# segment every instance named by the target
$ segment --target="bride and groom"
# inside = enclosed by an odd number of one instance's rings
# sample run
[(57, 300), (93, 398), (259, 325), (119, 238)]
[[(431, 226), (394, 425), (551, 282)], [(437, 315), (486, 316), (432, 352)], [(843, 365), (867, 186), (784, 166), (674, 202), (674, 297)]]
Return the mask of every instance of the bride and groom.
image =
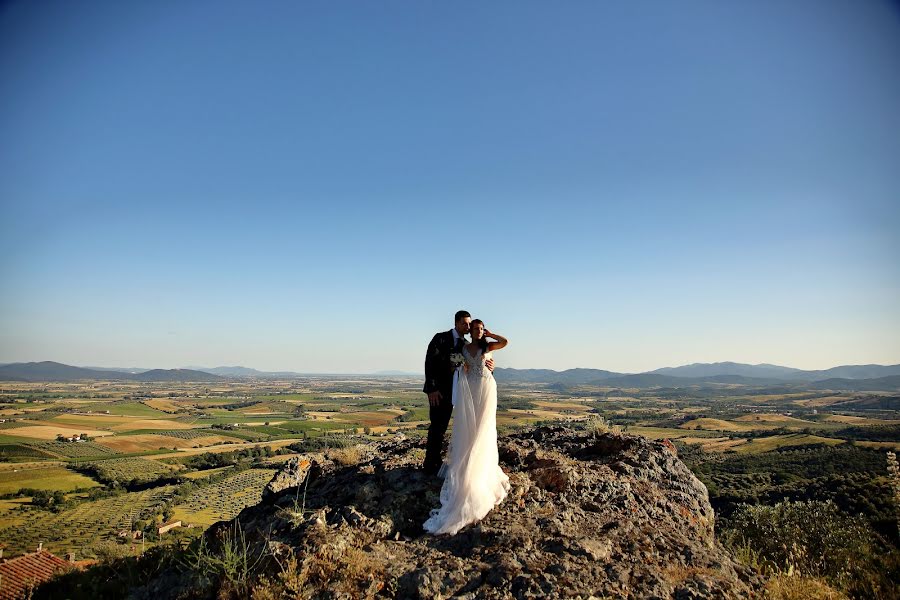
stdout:
[[(493, 359), (491, 353), (506, 346), (508, 342), (504, 337), (487, 330), (480, 319), (473, 320), (467, 311), (458, 311), (455, 316), (455, 327), (449, 331), (436, 334), (428, 346), (425, 363), (426, 382), (423, 390), (428, 396), (430, 408), (430, 424), (423, 468), (426, 474), (442, 477), (443, 483), (440, 494), (441, 508), (432, 510), (422, 527), (431, 534), (454, 534), (466, 525), (482, 519), (491, 509), (505, 498), (510, 488), (509, 479), (499, 466), (496, 425), (497, 389), (493, 374)], [(456, 411), (447, 461), (441, 459), (443, 441), (454, 407)], [(464, 337), (470, 333), (471, 342)]]

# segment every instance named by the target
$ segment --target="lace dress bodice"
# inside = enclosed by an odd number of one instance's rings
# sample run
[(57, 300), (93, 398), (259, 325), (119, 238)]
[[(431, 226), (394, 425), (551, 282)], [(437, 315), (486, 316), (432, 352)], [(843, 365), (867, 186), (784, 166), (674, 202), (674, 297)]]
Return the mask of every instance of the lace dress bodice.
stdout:
[(490, 370), (485, 367), (485, 361), (491, 357), (491, 353), (483, 353), (479, 347), (474, 356), (470, 355), (467, 347), (463, 347), (463, 355), (469, 369), (469, 375), (484, 378), (492, 375)]

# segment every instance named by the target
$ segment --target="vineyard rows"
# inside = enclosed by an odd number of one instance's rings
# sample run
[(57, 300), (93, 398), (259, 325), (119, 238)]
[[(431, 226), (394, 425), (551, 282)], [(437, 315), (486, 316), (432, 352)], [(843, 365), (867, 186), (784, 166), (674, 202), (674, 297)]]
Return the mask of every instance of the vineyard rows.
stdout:
[(160, 462), (141, 458), (132, 457), (130, 458), (118, 458), (94, 462), (85, 463), (86, 467), (92, 468), (100, 479), (109, 481), (113, 480), (123, 482), (134, 480), (151, 481), (160, 477), (172, 474), (174, 469)]
[(9, 459), (16, 458), (41, 459), (56, 459), (57, 457), (49, 454), (44, 451), (29, 445), (23, 444), (2, 444), (0, 447), (0, 458), (5, 458)]
[(257, 504), (261, 499), (263, 489), (277, 471), (270, 469), (248, 469), (215, 484), (203, 487), (196, 491), (185, 501), (176, 506), (176, 517), (180, 515), (189, 522), (201, 524), (210, 524), (220, 520), (232, 519), (245, 507)]
[(77, 459), (82, 459), (101, 458), (115, 456), (118, 452), (110, 448), (94, 442), (67, 442), (46, 441), (42, 442), (29, 442), (28, 446), (66, 458)]
[(154, 434), (188, 440), (193, 439), (218, 435), (222, 435), (224, 432), (211, 429), (189, 429), (185, 430), (175, 430), (155, 431)]
[(174, 486), (163, 486), (145, 491), (130, 493), (80, 504), (74, 508), (58, 513), (36, 510), (28, 511), (24, 520), (0, 529), (0, 542), (8, 548), (7, 553), (13, 555), (34, 551), (39, 543), (43, 542), (45, 548), (61, 556), (68, 552), (75, 552), (77, 559), (91, 556), (91, 547), (100, 540), (112, 539), (119, 530), (131, 530), (133, 522), (150, 516), (174, 495)]

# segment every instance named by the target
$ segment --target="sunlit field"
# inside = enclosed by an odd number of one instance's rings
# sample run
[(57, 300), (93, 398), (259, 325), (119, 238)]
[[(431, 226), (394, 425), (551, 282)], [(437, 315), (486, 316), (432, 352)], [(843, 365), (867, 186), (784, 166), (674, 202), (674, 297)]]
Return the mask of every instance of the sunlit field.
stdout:
[[(30, 550), (38, 541), (54, 552), (90, 557), (99, 543), (123, 543), (122, 529), (148, 528), (168, 517), (196, 526), (177, 534), (194, 535), (215, 521), (232, 517), (244, 507), (258, 501), (263, 487), (280, 463), (309, 449), (372, 441), (402, 434), (424, 442), (429, 422), (429, 408), (419, 380), (400, 378), (320, 378), (287, 381), (239, 380), (221, 384), (100, 382), (80, 383), (0, 383), (0, 497), (0, 540), (12, 553)], [(695, 390), (674, 396), (666, 390), (574, 386), (567, 387), (500, 382), (497, 421), (500, 433), (529, 425), (551, 423), (573, 425), (599, 416), (628, 434), (672, 440), (689, 453), (691, 464), (715, 465), (721, 457), (758, 457), (813, 448), (858, 448), (860, 452), (876, 453), (900, 446), (896, 432), (900, 417), (895, 411), (851, 407), (872, 405), (871, 396), (826, 392), (762, 394), (728, 385), (723, 396), (714, 390)], [(61, 492), (39, 507), (31, 493)]]

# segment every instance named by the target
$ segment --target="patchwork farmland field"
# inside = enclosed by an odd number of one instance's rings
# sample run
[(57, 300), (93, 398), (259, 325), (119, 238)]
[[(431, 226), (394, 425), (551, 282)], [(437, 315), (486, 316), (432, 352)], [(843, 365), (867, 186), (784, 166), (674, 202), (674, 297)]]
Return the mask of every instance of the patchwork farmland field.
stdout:
[(112, 415), (119, 415), (131, 417), (140, 417), (147, 418), (162, 417), (167, 416), (165, 412), (158, 410), (142, 402), (132, 401), (120, 401), (111, 403), (93, 404), (89, 407), (95, 412), (103, 412)]
[(186, 479), (195, 480), (208, 478), (215, 475), (223, 474), (234, 469), (234, 466), (227, 466), (216, 468), (198, 471), (188, 472), (180, 475)]
[(25, 443), (23, 444), (19, 443), (13, 444), (5, 443), (0, 445), (0, 461), (13, 462), (23, 462), (39, 460), (45, 460), (59, 458), (59, 456), (49, 452), (44, 451), (36, 447), (32, 444)]
[(258, 503), (262, 496), (262, 490), (276, 472), (274, 469), (249, 469), (233, 475), (216, 484), (202, 488), (193, 494), (184, 502), (178, 504), (175, 508), (174, 518), (185, 522), (208, 526), (217, 521), (231, 519), (244, 508)]
[(738, 446), (735, 450), (740, 453), (757, 453), (766, 452), (793, 446), (820, 445), (838, 445), (843, 443), (843, 440), (802, 434), (790, 434), (788, 435), (776, 435), (748, 440), (747, 443)]
[(79, 459), (86, 459), (112, 457), (116, 456), (120, 453), (107, 446), (96, 442), (82, 442), (76, 443), (66, 442), (48, 441), (46, 442), (28, 442), (29, 446), (56, 456), (61, 458), (81, 460)]
[[(284, 381), (234, 381), (215, 384), (106, 382), (91, 383), (4, 383), (0, 399), (0, 457), (0, 492), (11, 496), (0, 501), (0, 543), (7, 544), (7, 556), (32, 549), (40, 542), (55, 553), (75, 552), (77, 558), (94, 556), (96, 544), (119, 540), (115, 534), (138, 524), (151, 530), (167, 515), (202, 527), (230, 517), (257, 500), (280, 461), (323, 443), (326, 435), (347, 443), (362, 443), (401, 432), (423, 446), (430, 412), (419, 379), (318, 378)], [(707, 485), (716, 508), (728, 512), (729, 502), (754, 501), (768, 493), (789, 493), (795, 499), (835, 486), (826, 475), (795, 472), (785, 457), (810, 453), (825, 466), (829, 460), (846, 460), (847, 447), (860, 454), (842, 468), (856, 476), (877, 482), (882, 473), (853, 471), (857, 464), (884, 464), (883, 453), (888, 448), (900, 448), (900, 436), (890, 437), (891, 428), (900, 425), (900, 414), (892, 410), (858, 408), (873, 399), (863, 394), (808, 391), (782, 394), (735, 390), (666, 395), (665, 390), (627, 390), (589, 386), (551, 387), (544, 384), (501, 383), (497, 426), (506, 431), (534, 423), (571, 423), (597, 415), (635, 435), (674, 440), (685, 461)], [(30, 496), (15, 495), (22, 488), (64, 492), (66, 502), (55, 512), (34, 506)], [(91, 441), (57, 441), (57, 434), (74, 435), (89, 434)]]
[(0, 465), (0, 495), (16, 492), (23, 488), (51, 491), (59, 490), (66, 492), (78, 489), (84, 489), (100, 486), (98, 482), (91, 478), (60, 466), (56, 466), (51, 463), (47, 466), (39, 464), (21, 465)]
[(82, 468), (90, 469), (101, 481), (116, 481), (120, 482), (139, 481), (150, 481), (167, 476), (174, 475), (177, 469), (158, 461), (135, 457), (133, 458), (114, 458), (100, 461), (83, 463)]
[(162, 450), (175, 450), (181, 448), (189, 448), (209, 446), (220, 444), (240, 443), (241, 440), (224, 436), (207, 434), (198, 436), (182, 437), (167, 435), (142, 434), (124, 435), (108, 437), (98, 440), (97, 444), (108, 448), (115, 452), (123, 454), (129, 454)]
[(732, 420), (737, 423), (752, 423), (757, 424), (762, 423), (780, 426), (801, 427), (815, 426), (815, 422), (809, 421), (786, 415), (774, 413), (768, 414), (755, 414), (743, 415)]
[(139, 430), (161, 430), (184, 429), (189, 429), (193, 427), (189, 424), (180, 422), (173, 419), (139, 419), (137, 420), (131, 420), (122, 424), (113, 426), (112, 430), (118, 432), (125, 432)]
[(683, 429), (694, 430), (737, 432), (742, 432), (758, 430), (770, 430), (775, 429), (779, 426), (766, 421), (754, 422), (750, 423), (731, 421), (720, 419), (702, 417), (687, 422), (679, 427)]
[(81, 504), (74, 508), (57, 513), (42, 511), (29, 511), (22, 515), (12, 514), (0, 528), (0, 539), (8, 548), (7, 552), (16, 554), (33, 551), (42, 542), (45, 548), (61, 556), (71, 551), (81, 558), (95, 557), (94, 548), (99, 541), (117, 540), (117, 532), (131, 529), (134, 522), (145, 518), (174, 494), (174, 486), (164, 486), (144, 491), (125, 494)]
[(154, 435), (177, 438), (185, 440), (191, 440), (211, 437), (219, 437), (231, 441), (241, 441), (240, 438), (229, 437), (232, 432), (227, 432), (229, 435), (225, 435), (226, 432), (210, 429), (183, 429), (170, 431), (162, 430), (156, 431)]
[(91, 437), (100, 437), (108, 435), (112, 435), (112, 432), (101, 430), (93, 430), (82, 428), (73, 428), (69, 426), (45, 425), (31, 425), (27, 426), (16, 427), (3, 430), (3, 435), (38, 440), (53, 440), (60, 436), (70, 437), (86, 433)]
[(106, 430), (111, 430), (113, 426), (129, 423), (136, 419), (125, 416), (116, 416), (97, 414), (91, 414), (65, 413), (52, 417), (52, 424), (67, 425), (76, 428), (84, 428)]
[(165, 399), (161, 398), (159, 399), (152, 399), (142, 402), (146, 405), (158, 411), (168, 413), (175, 413), (182, 408), (177, 401), (172, 399)]
[(866, 417), (840, 414), (825, 414), (820, 417), (820, 421), (839, 423), (841, 424), (867, 426), (872, 425), (896, 425), (900, 424), (900, 420), (882, 419), (875, 419)]

